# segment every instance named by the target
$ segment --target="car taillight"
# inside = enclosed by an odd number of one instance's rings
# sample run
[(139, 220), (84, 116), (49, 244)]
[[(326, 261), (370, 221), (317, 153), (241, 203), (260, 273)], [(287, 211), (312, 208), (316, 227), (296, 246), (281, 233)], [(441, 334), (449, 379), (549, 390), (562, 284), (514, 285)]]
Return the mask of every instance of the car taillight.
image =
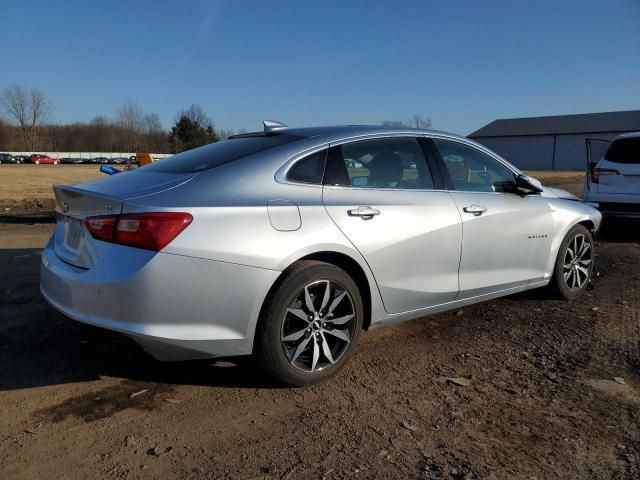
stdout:
[(591, 169), (591, 179), (592, 183), (598, 184), (599, 182), (600, 176), (605, 175), (620, 175), (619, 171), (615, 169), (595, 167)]
[(85, 221), (85, 225), (94, 238), (105, 241), (112, 241), (114, 229), (117, 218), (116, 216), (99, 216), (95, 217), (88, 217)]
[(127, 245), (139, 248), (160, 251), (167, 245), (193, 221), (191, 214), (178, 212), (155, 212), (153, 213), (127, 214), (121, 215), (89, 217), (85, 220), (85, 225), (94, 238), (109, 242)]

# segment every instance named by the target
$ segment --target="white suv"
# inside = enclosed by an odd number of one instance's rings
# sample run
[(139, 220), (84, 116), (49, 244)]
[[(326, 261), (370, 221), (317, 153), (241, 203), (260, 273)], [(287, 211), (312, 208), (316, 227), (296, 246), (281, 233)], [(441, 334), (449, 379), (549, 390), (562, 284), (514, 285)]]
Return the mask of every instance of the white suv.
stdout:
[[(621, 135), (615, 138), (602, 157), (596, 163), (589, 157), (589, 170), (586, 176), (584, 194), (584, 201), (598, 203), (600, 209), (604, 216), (632, 219), (640, 219), (640, 132)], [(591, 148), (587, 149), (591, 157)]]

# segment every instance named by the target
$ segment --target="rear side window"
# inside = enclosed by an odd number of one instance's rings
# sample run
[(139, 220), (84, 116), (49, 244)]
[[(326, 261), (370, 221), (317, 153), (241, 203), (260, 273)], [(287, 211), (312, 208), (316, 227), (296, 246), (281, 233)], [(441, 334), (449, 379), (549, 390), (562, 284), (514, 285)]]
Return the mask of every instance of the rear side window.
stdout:
[(143, 167), (145, 171), (151, 171), (171, 173), (186, 173), (203, 171), (257, 153), (301, 139), (302, 137), (284, 134), (278, 135), (264, 135), (246, 136), (229, 139), (177, 154), (165, 160), (161, 160)]
[(640, 164), (640, 137), (634, 137), (630, 138), (624, 138), (616, 140), (613, 142), (605, 154), (605, 159), (610, 162), (628, 164)]
[(364, 188), (423, 189), (434, 189), (433, 179), (422, 149), (417, 139), (412, 137), (392, 137), (363, 140), (332, 147), (331, 158), (327, 165), (327, 171), (325, 177), (325, 183), (331, 185), (348, 186)]
[(322, 182), (327, 154), (327, 149), (322, 150), (309, 155), (299, 160), (291, 167), (287, 173), (287, 179), (291, 181), (316, 184), (321, 184)]

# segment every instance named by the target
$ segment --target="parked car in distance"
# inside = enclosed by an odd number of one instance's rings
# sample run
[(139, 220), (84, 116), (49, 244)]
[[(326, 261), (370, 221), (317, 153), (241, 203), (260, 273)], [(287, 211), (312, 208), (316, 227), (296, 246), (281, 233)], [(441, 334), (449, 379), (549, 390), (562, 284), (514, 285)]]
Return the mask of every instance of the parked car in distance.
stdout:
[(59, 162), (58, 160), (43, 154), (34, 154), (29, 157), (30, 159), (30, 163), (38, 165), (39, 164), (58, 164)]
[(10, 154), (6, 153), (0, 153), (0, 164), (4, 163), (5, 164), (17, 164), (21, 163), (20, 159)]
[(557, 295), (569, 300), (577, 299), (589, 286), (595, 259), (593, 233), (599, 229), (601, 214), (569, 193), (542, 185), (485, 147), (461, 136), (428, 130), (358, 126), (290, 128), (275, 122), (265, 122), (264, 131), (237, 135), (128, 172), (73, 186), (55, 185), (57, 225), (42, 255), (40, 289), (50, 305), (77, 322), (124, 335), (159, 360), (181, 360), (254, 354), (258, 364), (279, 381), (292, 386), (310, 385), (336, 373), (349, 360), (361, 330), (413, 319), (549, 284)]
[(602, 157), (596, 161), (590, 161), (587, 174), (585, 178), (584, 200), (597, 203), (599, 209), (605, 217), (625, 219), (640, 219), (640, 132), (620, 135), (614, 139)]
[(30, 163), (30, 157), (26, 155), (16, 155), (15, 158), (18, 159), (20, 164)]

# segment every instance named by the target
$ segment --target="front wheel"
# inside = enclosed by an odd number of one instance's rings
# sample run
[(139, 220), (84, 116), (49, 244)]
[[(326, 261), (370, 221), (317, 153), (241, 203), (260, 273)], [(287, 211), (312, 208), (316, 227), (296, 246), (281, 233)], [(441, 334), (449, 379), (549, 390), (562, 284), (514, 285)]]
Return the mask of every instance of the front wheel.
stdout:
[(264, 308), (256, 332), (255, 357), (260, 366), (278, 381), (291, 386), (305, 386), (319, 382), (335, 374), (346, 362), (351, 355), (362, 327), (363, 317), (363, 307), (360, 293), (353, 279), (343, 270), (333, 265), (315, 261), (301, 261), (289, 268), (274, 289)]
[(585, 292), (590, 283), (593, 270), (595, 257), (593, 237), (590, 231), (582, 225), (575, 225), (567, 234), (561, 244), (556, 261), (552, 285), (563, 298), (570, 300), (577, 298)]

